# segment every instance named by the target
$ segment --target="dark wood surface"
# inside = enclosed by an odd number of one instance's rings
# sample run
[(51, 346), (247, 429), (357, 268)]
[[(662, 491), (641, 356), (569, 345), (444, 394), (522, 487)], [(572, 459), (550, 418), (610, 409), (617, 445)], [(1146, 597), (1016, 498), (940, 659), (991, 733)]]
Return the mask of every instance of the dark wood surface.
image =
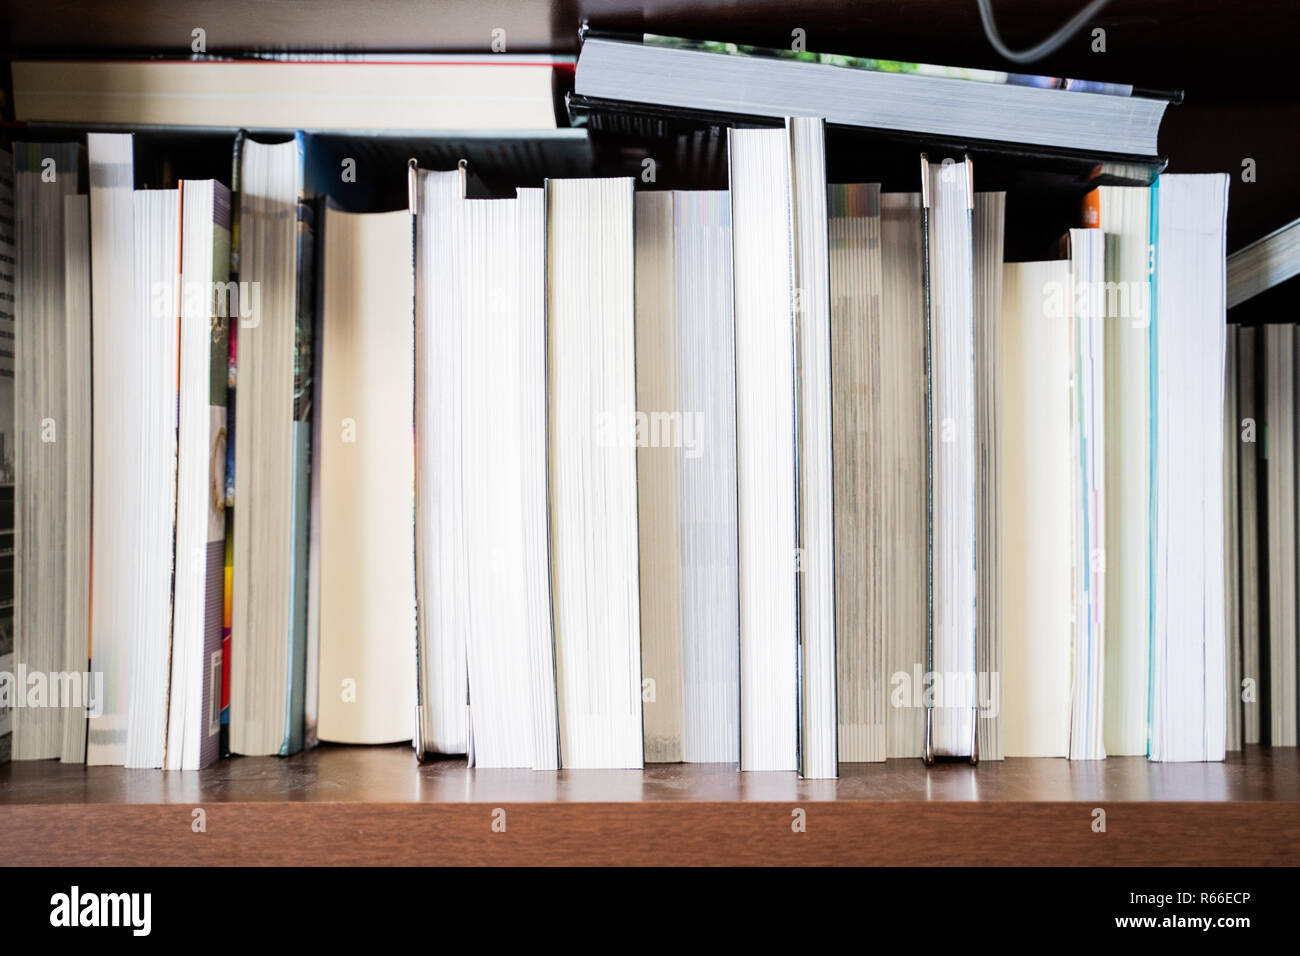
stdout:
[(767, 801), (934, 802), (1159, 801), (1163, 802), (1262, 801), (1300, 802), (1300, 750), (1251, 747), (1221, 763), (1152, 763), (1139, 756), (1086, 762), (1057, 759), (1012, 759), (986, 762), (975, 768), (964, 762), (941, 763), (927, 770), (919, 759), (843, 765), (839, 780), (803, 780), (793, 773), (738, 773), (731, 764), (655, 764), (641, 770), (535, 772), (530, 770), (467, 769), (463, 758), (449, 758), (418, 765), (409, 746), (357, 747), (326, 745), (290, 758), (238, 757), (220, 761), (202, 772), (174, 772), (68, 765), (53, 761), (17, 762), (0, 766), (0, 807), (19, 804), (171, 804), (285, 802), (403, 803), (408, 802), (760, 802)]
[[(0, 861), (11, 864), (483, 864), (1028, 864), (1300, 864), (1300, 760), (1295, 749), (1250, 749), (1219, 764), (1153, 764), (1140, 757), (1089, 762), (1026, 759), (924, 768), (918, 759), (846, 766), (837, 781), (804, 781), (791, 774), (738, 772), (725, 765), (654, 765), (643, 771), (572, 771), (556, 773), (466, 769), (463, 759), (417, 765), (408, 747), (326, 747), (291, 758), (234, 758), (197, 774), (67, 766), (48, 761), (0, 766)], [(1092, 829), (1098, 808), (1106, 812), (1106, 832)], [(804, 813), (806, 832), (791, 829), (798, 809)], [(201, 809), (205, 831), (192, 827)], [(492, 830), (504, 812), (505, 833)]]

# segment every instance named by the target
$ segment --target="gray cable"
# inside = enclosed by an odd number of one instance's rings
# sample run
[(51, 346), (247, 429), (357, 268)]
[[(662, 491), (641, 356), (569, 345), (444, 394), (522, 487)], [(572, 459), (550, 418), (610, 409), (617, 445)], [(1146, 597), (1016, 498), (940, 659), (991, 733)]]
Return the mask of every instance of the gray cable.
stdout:
[(1107, 4), (1110, 0), (1094, 0), (1056, 32), (1038, 44), (1023, 51), (1013, 51), (1002, 41), (995, 25), (990, 0), (977, 0), (983, 29), (990, 43), (1001, 56), (1015, 63), (1029, 63), (1047, 56), (1054, 52), (1068, 40)]

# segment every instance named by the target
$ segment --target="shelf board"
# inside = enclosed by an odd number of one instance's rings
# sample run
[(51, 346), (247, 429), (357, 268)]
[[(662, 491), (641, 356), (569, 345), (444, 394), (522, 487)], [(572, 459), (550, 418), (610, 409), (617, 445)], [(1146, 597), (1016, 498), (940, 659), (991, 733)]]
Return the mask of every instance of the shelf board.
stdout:
[[(652, 765), (641, 771), (468, 770), (462, 758), (417, 764), (409, 747), (324, 747), (290, 758), (233, 758), (196, 774), (83, 767), (48, 761), (0, 765), (0, 846), (7, 864), (321, 864), (563, 863), (1008, 864), (1300, 864), (1300, 756), (1295, 748), (1249, 748), (1222, 763), (1153, 764), (1140, 757), (1087, 762), (1032, 758), (925, 768), (919, 759), (844, 765), (838, 781), (801, 780), (793, 773), (738, 773), (729, 765)], [(1106, 812), (1106, 832), (1092, 829), (1098, 807)], [(192, 831), (197, 808), (203, 808), (206, 831)], [(795, 810), (803, 810), (806, 831), (794, 831)], [(492, 830), (500, 810), (505, 814), (506, 832)]]

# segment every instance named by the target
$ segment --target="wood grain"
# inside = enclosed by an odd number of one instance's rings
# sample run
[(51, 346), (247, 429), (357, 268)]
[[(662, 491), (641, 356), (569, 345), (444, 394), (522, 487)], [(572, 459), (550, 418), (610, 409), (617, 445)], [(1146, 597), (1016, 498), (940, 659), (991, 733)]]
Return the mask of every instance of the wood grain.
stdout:
[[(917, 759), (846, 765), (839, 781), (806, 781), (785, 773), (739, 773), (725, 765), (652, 765), (644, 771), (470, 771), (460, 759), (417, 765), (408, 747), (326, 747), (290, 758), (233, 758), (199, 773), (169, 773), (31, 762), (0, 766), (0, 861), (13, 865), (367, 865), (374, 864), (881, 865), (965, 864), (970, 865), (1300, 865), (1300, 758), (1295, 748), (1251, 748), (1217, 764), (1153, 764), (1140, 757), (1092, 762), (1017, 759), (980, 764), (948, 763), (926, 770)], [(1092, 830), (1096, 807), (1106, 811), (1106, 832)], [(196, 808), (204, 810), (206, 832), (191, 831)], [(505, 811), (505, 833), (493, 832), (494, 810)], [(803, 809), (807, 832), (793, 831), (795, 809)]]

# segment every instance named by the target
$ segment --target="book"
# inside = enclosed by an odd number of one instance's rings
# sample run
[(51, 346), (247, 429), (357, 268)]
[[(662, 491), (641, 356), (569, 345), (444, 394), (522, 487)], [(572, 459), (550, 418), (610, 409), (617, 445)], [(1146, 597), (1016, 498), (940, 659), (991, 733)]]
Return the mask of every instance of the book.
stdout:
[(827, 123), (938, 136), (951, 143), (974, 139), (1017, 145), (1155, 157), (1159, 127), (1168, 99), (1143, 95), (1109, 95), (1010, 83), (977, 82), (943, 76), (860, 68), (852, 62), (808, 62), (808, 58), (784, 56), (775, 51), (743, 51), (733, 47), (725, 53), (707, 45), (591, 35), (583, 42), (576, 65), (575, 91), (580, 97), (747, 117), (780, 117), (797, 114), (825, 117)]
[(1071, 264), (1069, 314), (1071, 329), (1073, 404), (1071, 447), (1072, 497), (1071, 563), (1073, 579), (1070, 759), (1085, 760), (1104, 758), (1103, 711), (1106, 629), (1107, 529), (1105, 363), (1106, 319), (1104, 234), (1093, 229), (1071, 229), (1064, 238)]
[(131, 637), (142, 633), (147, 621), (137, 560), (142, 561), (139, 523), (144, 509), (155, 503), (145, 499), (137, 463), (141, 461), (143, 341), (136, 300), (134, 162), (132, 137), (128, 134), (95, 134), (87, 134), (90, 220), (93, 366), (92, 511), (91, 671), (104, 675), (101, 700), (87, 727), (86, 764), (123, 765), (126, 760)]
[(282, 55), (235, 59), (202, 56), (189, 59), (14, 61), (14, 116), (21, 121), (138, 126), (191, 126), (280, 130), (532, 130), (556, 128), (552, 91), (552, 72), (566, 61), (548, 56), (392, 55), (337, 58)]
[[(176, 579), (178, 419), (181, 290), (177, 280), (180, 273), (181, 207), (178, 189), (140, 190), (133, 195), (135, 288), (136, 300), (131, 330), (120, 331), (115, 345), (126, 348), (113, 357), (119, 374), (132, 376), (130, 399), (100, 395), (93, 408), (102, 409), (106, 400), (121, 402), (126, 413), (116, 424), (129, 433), (125, 448), (132, 453), (119, 479), (132, 484), (123, 514), (136, 525), (124, 535), (113, 535), (113, 522), (97, 522), (95, 541), (106, 531), (121, 550), (115, 556), (135, 566), (138, 629), (127, 636), (127, 719), (124, 766), (138, 768), (161, 768), (166, 757), (173, 624), (173, 589)], [(186, 553), (181, 560), (193, 562), (194, 556)]]
[(307, 595), (313, 384), (311, 380), (315, 207), (303, 192), (304, 142), (300, 134), (287, 142), (268, 144), (244, 137), (240, 156), (238, 266), (240, 296), (237, 365), (238, 401), (236, 405), (229, 747), (235, 754), (287, 756), (303, 748), (307, 649)]
[(1224, 433), (1225, 619), (1225, 750), (1238, 751), (1243, 750), (1241, 683), (1242, 639), (1241, 535), (1239, 503), (1241, 496), (1238, 426), (1239, 368), (1239, 326), (1229, 325), (1227, 329), (1225, 356)]
[(1239, 702), (1241, 714), (1241, 739), (1243, 745), (1261, 743), (1261, 716), (1266, 715), (1261, 650), (1265, 626), (1264, 601), (1266, 594), (1267, 534), (1261, 534), (1261, 486), (1267, 470), (1260, 462), (1266, 438), (1259, 397), (1262, 383), (1261, 368), (1261, 342), (1265, 333), (1257, 327), (1244, 326), (1237, 329), (1237, 375), (1236, 416), (1233, 420), (1233, 447), (1238, 453), (1238, 500), (1240, 543), (1240, 666), (1237, 685), (1231, 687), (1232, 694)]
[(318, 739), (340, 743), (390, 743), (410, 740), (415, 693), (414, 464), (413, 429), (414, 345), (410, 311), (412, 299), (412, 224), (408, 210), (360, 215), (326, 207), (322, 226), (321, 375), (318, 383), (320, 442), (314, 465), (319, 474), (320, 623)]
[(66, 526), (64, 576), (65, 611), (64, 664), (71, 673), (83, 670), (89, 677), (89, 692), (83, 687), (82, 699), (68, 704), (63, 715), (63, 743), (60, 760), (70, 763), (85, 763), (87, 751), (87, 715), (97, 707), (99, 696), (90, 664), (91, 625), (92, 415), (91, 281), (89, 199), (84, 193), (64, 197), (64, 246), (66, 331), (67, 419), (64, 438), (67, 444)]
[(643, 764), (642, 700), (635, 429), (634, 282), (634, 192), (632, 179), (551, 179), (546, 182), (547, 246), (547, 369), (551, 584), (561, 767), (568, 768), (640, 768)]
[(1073, 347), (1069, 314), (1061, 311), (1065, 290), (1071, 287), (1069, 259), (1005, 264), (1000, 335), (1002, 492), (1008, 505), (1002, 512), (1004, 615), (1002, 705), (1003, 750), (1006, 757), (1067, 757), (1070, 749), (1071, 713), (1071, 650), (1074, 572), (1072, 557), (1072, 495)]
[(1101, 230), (1104, 236), (1105, 322), (1105, 414), (1106, 458), (1105, 639), (1103, 744), (1108, 755), (1145, 755), (1147, 747), (1150, 623), (1151, 404), (1150, 377), (1152, 189), (1144, 187), (1101, 186), (1086, 196), (1085, 225)]
[(1226, 266), (1227, 286), (1227, 307), (1231, 308), (1280, 283), (1300, 274), (1300, 220), (1296, 220), (1238, 250), (1228, 257)]
[(732, 304), (731, 202), (727, 191), (664, 191), (642, 191), (635, 197), (638, 536), (639, 544), (644, 740), (646, 762), (737, 762), (739, 758), (739, 643), (737, 562), (734, 326)]
[(931, 163), (921, 155), (926, 316), (927, 460), (927, 581), (929, 585), (929, 674), (934, 707), (927, 709), (927, 735), (934, 757), (974, 756), (977, 700), (978, 582), (977, 562), (974, 303), (973, 164), (968, 160)]
[(1265, 724), (1259, 735), (1272, 746), (1295, 746), (1297, 737), (1296, 668), (1297, 654), (1297, 631), (1296, 432), (1297, 428), (1296, 327), (1293, 323), (1268, 323), (1262, 329), (1265, 448), (1267, 596), (1267, 644), (1263, 649), (1267, 672)]
[(230, 283), (231, 195), (228, 188), (215, 180), (181, 180), (180, 185), (181, 234), (179, 256), (180, 349), (176, 527), (176, 565), (174, 583), (170, 694), (165, 769), (198, 770), (217, 759), (220, 730), (224, 594), (227, 365), (232, 308), (238, 321), (238, 285)]
[(1225, 234), (1228, 182), (1227, 174), (1163, 175), (1157, 183), (1156, 306), (1154, 313), (1154, 523), (1150, 760), (1223, 760), (1225, 744), (1224, 684), (1225, 618), (1224, 606), (1223, 429), (1226, 308), (1225, 301)]
[(977, 693), (979, 759), (1002, 760), (1001, 677), (1004, 663), (1002, 499), (1000, 349), (1006, 194), (1002, 192), (976, 192), (972, 211), (975, 367), (976, 376), (977, 506)]
[(888, 478), (884, 388), (881, 384), (887, 359), (883, 352), (881, 216), (879, 184), (830, 185), (829, 201), (829, 242), (834, 469), (835, 539), (835, 634), (839, 762), (880, 761), (886, 758), (886, 695), (884, 605), (885, 583), (892, 571), (883, 554), (887, 516), (884, 491)]
[[(14, 673), (14, 597), (15, 543), (14, 539), (15, 401), (14, 358), (15, 312), (15, 256), (14, 175), (13, 156), (8, 150), (0, 150), (0, 673)], [(12, 746), (13, 701), (6, 695), (0, 702), (0, 764), (11, 760)]]
[[(66, 356), (85, 342), (85, 330), (69, 343), (65, 307), (64, 200), (79, 190), (81, 147), (75, 143), (14, 143), (13, 184), (14, 255), (12, 259), (11, 376), (14, 422), (6, 450), (13, 514), (12, 672), (39, 675), (50, 697), (17, 701), (12, 716), (12, 757), (19, 760), (61, 757), (63, 751), (65, 718), (76, 722), (84, 712), (86, 686), (51, 681), (50, 675), (72, 670), (81, 678), (86, 662), (65, 660), (65, 634), (76, 633), (77, 623), (66, 619), (68, 608), (63, 550), (69, 533), (65, 508), (69, 481), (79, 482), (83, 475), (70, 473), (69, 451), (82, 436), (69, 431), (68, 406), (71, 383)], [(77, 699), (64, 706), (62, 694), (65, 687)], [(18, 688), (26, 695), (31, 685)]]
[(886, 571), (881, 604), (889, 701), (886, 710), (886, 758), (923, 756), (927, 601), (926, 562), (926, 381), (922, 211), (920, 193), (883, 193), (881, 199), (882, 320), (881, 325), (881, 467), (883, 515), (881, 564)]
[[(421, 699), (432, 703), (424, 730), (424, 750), (444, 750), (439, 711), (449, 714), (473, 765), (488, 768), (558, 768), (555, 667), (546, 526), (546, 225), (542, 190), (530, 187), (507, 199), (466, 199), (463, 193), (464, 171), (417, 173), (416, 312), (420, 358), (416, 380), (418, 434), (429, 438), (418, 450), (421, 485), (421, 592), (428, 604), (421, 614), (430, 631), (421, 630)], [(452, 683), (436, 667), (449, 650), (460, 658)]]
[(460, 500), (462, 492), (460, 471), (452, 452), (459, 442), (459, 383), (462, 324), (449, 294), (458, 279), (454, 249), (457, 236), (447, 225), (464, 193), (465, 171), (461, 169), (446, 172), (418, 171), (413, 189), (416, 231), (414, 268), (416, 509), (417, 703), (416, 751), (421, 756), (434, 753), (459, 754), (469, 751), (467, 646), (468, 582), (463, 556), (464, 524)]

